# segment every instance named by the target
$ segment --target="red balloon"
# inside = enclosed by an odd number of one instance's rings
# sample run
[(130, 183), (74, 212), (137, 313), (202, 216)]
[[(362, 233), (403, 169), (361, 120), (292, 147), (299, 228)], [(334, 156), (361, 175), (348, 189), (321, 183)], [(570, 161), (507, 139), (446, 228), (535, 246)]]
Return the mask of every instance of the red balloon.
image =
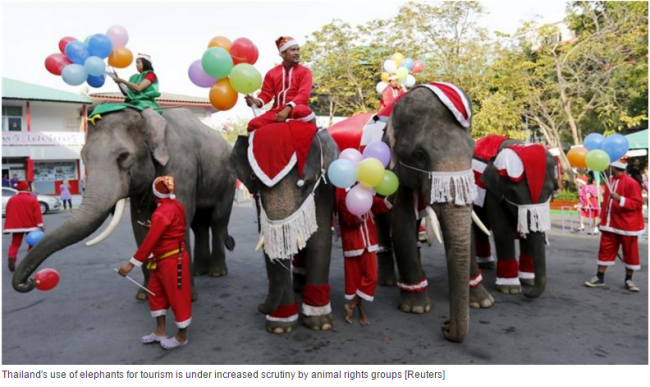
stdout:
[(418, 60), (415, 60), (412, 68), (411, 71), (413, 74), (417, 74), (423, 71), (423, 65), (422, 61)]
[(48, 268), (39, 271), (35, 274), (33, 278), (36, 282), (36, 288), (41, 291), (48, 291), (56, 287), (60, 279), (59, 273), (53, 269)]
[(45, 61), (45, 66), (48, 71), (54, 75), (60, 76), (64, 68), (68, 65), (73, 64), (65, 54), (56, 53), (47, 57)]
[(252, 65), (255, 64), (258, 58), (259, 54), (257, 47), (249, 39), (245, 38), (239, 38), (232, 42), (232, 45), (230, 49), (230, 54), (233, 60), (233, 64), (236, 65), (240, 63), (247, 63)]
[(59, 48), (61, 52), (65, 54), (65, 48), (68, 43), (72, 41), (76, 41), (77, 39), (73, 37), (63, 37), (59, 42)]

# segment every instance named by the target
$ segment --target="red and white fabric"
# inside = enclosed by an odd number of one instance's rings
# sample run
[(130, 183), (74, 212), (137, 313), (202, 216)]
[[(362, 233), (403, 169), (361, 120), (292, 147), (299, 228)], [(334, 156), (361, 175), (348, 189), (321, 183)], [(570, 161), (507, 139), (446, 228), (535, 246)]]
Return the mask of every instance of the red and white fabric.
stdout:
[(480, 268), (475, 276), (471, 276), (469, 282), (470, 289), (471, 288), (475, 288), (479, 286), (482, 282), (483, 279), (482, 274)]
[(25, 233), (36, 230), (44, 225), (39, 203), (28, 191), (18, 191), (20, 192), (9, 199), (6, 206), (6, 218), (3, 233)]
[[(282, 107), (268, 111), (253, 119), (249, 123), (247, 129), (249, 133), (255, 131), (264, 126), (277, 123), (277, 116), (283, 108)], [(294, 121), (300, 121), (308, 123), (314, 119), (315, 115), (308, 106), (301, 105), (297, 105), (290, 112), (285, 122)]]
[(535, 279), (534, 266), (532, 256), (528, 255), (520, 255), (519, 262), (519, 279)]
[(405, 91), (401, 85), (396, 88), (394, 88), (389, 85), (383, 90), (379, 107), (379, 111), (381, 111), (388, 106), (392, 105), (401, 95), (405, 94)]
[(615, 264), (617, 255), (621, 246), (623, 251), (623, 260), (626, 268), (632, 270), (640, 270), (641, 266), (640, 265), (638, 241), (638, 236), (624, 235), (603, 231), (601, 235), (598, 257), (598, 265), (605, 266), (612, 266)]
[(448, 109), (453, 115), (461, 126), (468, 129), (470, 126), (472, 112), (471, 111), (470, 104), (463, 92), (453, 84), (444, 82), (434, 82), (432, 83), (420, 85), (416, 87), (425, 87), (432, 91)]
[(318, 285), (308, 282), (303, 289), (302, 295), (302, 313), (306, 316), (324, 316), (332, 312), (330, 301), (330, 285), (326, 283)]
[(518, 263), (516, 259), (513, 258), (509, 259), (500, 259), (497, 261), (496, 280), (496, 285), (520, 285), (519, 276), (519, 272)]
[(277, 322), (293, 322), (298, 320), (299, 310), (298, 305), (295, 301), (294, 303), (287, 305), (280, 306), (275, 310), (271, 313), (266, 316), (266, 321)]
[(610, 177), (609, 184), (612, 190), (622, 197), (618, 201), (611, 199), (609, 188), (605, 190), (601, 214), (600, 230), (621, 235), (634, 236), (643, 235), (645, 228), (642, 209), (643, 205), (643, 200), (640, 185), (632, 178), (628, 175), (624, 173), (618, 178)]
[(400, 280), (397, 281), (397, 285), (401, 292), (414, 293), (425, 292), (428, 288), (428, 282), (425, 277), (414, 283), (407, 283)]
[(362, 299), (370, 302), (373, 301), (377, 284), (377, 261), (375, 253), (371, 253), (366, 251), (359, 256), (344, 258), (345, 282), (345, 299), (352, 300), (357, 295)]
[(482, 208), (485, 200), (486, 188), (480, 179), (485, 169), (490, 161), (497, 156), (500, 147), (503, 142), (507, 140), (506, 137), (495, 135), (490, 135), (476, 141), (475, 151), (472, 161), (472, 169), (474, 173), (475, 181), (477, 192), (477, 197), (474, 204)]
[(337, 144), (341, 151), (350, 148), (358, 150), (362, 152), (369, 143), (382, 140), (386, 123), (385, 121), (376, 119), (374, 113), (362, 113), (350, 117), (331, 126), (327, 130)]
[[(12, 242), (9, 248), (8, 255), (9, 259), (13, 259), (17, 260), (18, 256), (18, 252), (23, 240), (24, 236), (27, 233), (19, 232), (16, 232), (12, 233)], [(28, 246), (28, 251), (32, 250), (32, 246)]]

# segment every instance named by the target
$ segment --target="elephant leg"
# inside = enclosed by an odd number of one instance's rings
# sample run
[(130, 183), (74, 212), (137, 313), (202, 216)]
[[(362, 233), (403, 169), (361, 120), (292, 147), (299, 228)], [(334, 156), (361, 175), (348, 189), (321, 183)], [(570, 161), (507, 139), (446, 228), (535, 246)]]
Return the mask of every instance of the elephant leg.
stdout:
[(304, 250), (293, 256), (292, 262), (293, 287), (294, 293), (302, 294), (306, 283), (306, 272), (307, 274), (306, 265), (306, 251)]
[[(495, 269), (495, 261), (492, 254), (489, 236), (482, 232), (474, 223), (472, 229), (478, 231), (475, 235), (474, 241), (475, 255), (479, 269), (491, 270)], [(489, 224), (484, 207), (474, 206), (474, 210), (476, 214), (489, 229)]]
[(268, 332), (278, 334), (287, 333), (291, 332), (297, 323), (298, 319), (299, 311), (291, 286), (290, 260), (284, 259), (278, 259), (271, 261), (265, 253), (265, 259), (269, 282), (269, 286), (266, 301), (258, 306), (258, 311), (266, 315), (266, 327)]
[(527, 235), (526, 239), (527, 249), (532, 256), (534, 271), (534, 281), (533, 286), (531, 289), (524, 293), (525, 297), (534, 298), (541, 296), (545, 290), (546, 280), (545, 250), (546, 244), (546, 236), (544, 233), (534, 232)]
[(226, 262), (226, 251), (225, 253), (226, 242), (229, 237), (228, 232), (228, 226), (230, 215), (230, 208), (227, 211), (215, 209), (212, 216), (211, 231), (212, 229), (212, 253), (209, 262), (209, 277), (221, 277), (228, 274), (228, 270)]
[(209, 225), (203, 220), (204, 214), (197, 214), (192, 224), (192, 228), (195, 238), (193, 272), (195, 276), (200, 276), (208, 273), (208, 264), (210, 253)]
[(505, 294), (521, 294), (522, 290), (518, 275), (518, 264), (515, 255), (515, 245), (514, 241), (516, 233), (516, 219), (508, 213), (507, 204), (501, 205), (493, 195), (488, 192), (486, 196), (485, 203), (486, 211), (488, 218), (494, 220), (492, 227), (497, 254), (496, 286), (499, 291)]
[(375, 215), (377, 234), (380, 249), (377, 253), (378, 275), (378, 285), (383, 286), (395, 286), (397, 281), (395, 266), (395, 261), (393, 255), (390, 234), (389, 214)]
[(524, 285), (529, 286), (533, 286), (535, 282), (535, 275), (531, 247), (528, 238), (524, 238), (520, 237), (519, 240), (520, 247), (519, 266), (519, 276), (520, 282)]
[[(188, 225), (192, 225), (196, 211), (195, 204), (195, 194), (194, 190), (184, 191), (183, 196), (177, 195), (177, 200), (179, 200), (183, 205), (185, 209), (186, 223)], [(192, 248), (190, 236), (190, 227), (186, 227), (185, 243), (185, 247), (190, 259), (191, 264), (190, 269), (190, 273), (194, 273), (194, 258), (192, 252)], [(191, 280), (192, 296), (192, 302), (198, 300), (198, 294), (195, 286), (194, 275), (189, 276)]]
[[(490, 308), (495, 302), (493, 297), (485, 287), (483, 283), (483, 278), (477, 261), (476, 250), (476, 244), (471, 242), (470, 279), (469, 283), (470, 289), (470, 308)], [(472, 242), (476, 241), (476, 237), (479, 233), (485, 235), (479, 228), (472, 224)]]

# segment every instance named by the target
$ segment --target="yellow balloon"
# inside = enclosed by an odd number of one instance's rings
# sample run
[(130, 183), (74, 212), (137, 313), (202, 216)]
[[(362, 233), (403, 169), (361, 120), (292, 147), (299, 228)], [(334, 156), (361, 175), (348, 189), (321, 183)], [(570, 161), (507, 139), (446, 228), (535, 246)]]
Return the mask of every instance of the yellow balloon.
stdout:
[(357, 179), (362, 185), (373, 187), (381, 183), (383, 179), (385, 173), (385, 169), (381, 161), (375, 158), (366, 158), (360, 162), (357, 166)]
[(396, 53), (394, 54), (393, 54), (391, 59), (394, 61), (398, 69), (400, 67), (404, 57), (401, 53)]
[(382, 72), (381, 75), (381, 80), (384, 82), (388, 82), (389, 78), (389, 74), (385, 72)]

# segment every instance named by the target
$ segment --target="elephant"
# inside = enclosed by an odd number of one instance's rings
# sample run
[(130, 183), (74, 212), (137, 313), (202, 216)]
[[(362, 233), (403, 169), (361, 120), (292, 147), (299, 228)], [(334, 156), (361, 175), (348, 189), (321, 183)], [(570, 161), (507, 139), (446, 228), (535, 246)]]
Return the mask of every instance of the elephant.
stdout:
[[(266, 316), (266, 327), (269, 332), (279, 334), (291, 332), (297, 323), (298, 314), (303, 325), (314, 330), (329, 330), (335, 325), (329, 301), (329, 286), (328, 282), (332, 240), (331, 227), (334, 208), (334, 187), (325, 178), (325, 173), (330, 163), (338, 158), (339, 149), (326, 130), (320, 130), (310, 139), (305, 140), (308, 150), (301, 175), (297, 166), (285, 171), (286, 175), (274, 184), (259, 178), (249, 162), (249, 148), (253, 147), (253, 138), (239, 135), (230, 158), (230, 166), (250, 192), (256, 195), (261, 236), (258, 248), (264, 247), (264, 256), (269, 284), (266, 299), (257, 309)], [(306, 233), (306, 222), (295, 228), (286, 224), (278, 235), (270, 231), (274, 224), (304, 216), (311, 217), (311, 231)], [(302, 293), (302, 311), (299, 314), (294, 292), (295, 282), (301, 282), (299, 288)], [(280, 130), (285, 123), (278, 123), (261, 128), (253, 132), (258, 139), (262, 130)], [(278, 253), (275, 249), (278, 244), (297, 247), (290, 253)], [(294, 279), (292, 284), (291, 262), (289, 258), (300, 249), (300, 255), (294, 258)], [(278, 139), (274, 137), (272, 142), (267, 143), (271, 152), (276, 152)], [(302, 263), (296, 271), (296, 258), (301, 258)]]
[[(106, 239), (118, 226), (126, 198), (130, 198), (131, 222), (137, 245), (142, 243), (148, 231), (147, 223), (156, 207), (152, 191), (152, 183), (157, 176), (170, 175), (175, 178), (177, 199), (185, 207), (187, 227), (186, 246), (190, 246), (189, 239), (190, 224), (195, 233), (194, 274), (208, 273), (213, 276), (226, 275), (225, 248), (234, 249), (234, 239), (227, 233), (235, 190), (235, 178), (228, 168), (230, 147), (220, 135), (203, 124), (188, 109), (176, 108), (167, 110), (161, 115), (149, 107), (141, 112), (128, 108), (88, 120), (94, 124), (89, 126), (86, 143), (82, 149), (81, 156), (88, 173), (82, 204), (63, 225), (45, 236), (27, 255), (15, 272), (12, 283), (15, 291), (30, 292), (35, 286), (34, 280), (28, 278), (49, 256), (87, 237), (101, 226), (110, 213), (114, 211), (113, 219), (103, 233), (87, 244), (92, 245)], [(146, 299), (146, 293), (138, 291), (138, 299)], [(209, 237), (210, 229), (212, 233), (212, 251), (210, 254)], [(146, 286), (150, 273), (143, 268)]]
[[(545, 246), (546, 242), (546, 233), (550, 228), (550, 212), (548, 203), (557, 187), (557, 174), (555, 158), (541, 145), (523, 147), (520, 141), (503, 139), (498, 148), (498, 153), (488, 160), (480, 179), (485, 188), (484, 200), (482, 205), (475, 204), (475, 212), (486, 226), (492, 230), (497, 252), (497, 289), (504, 294), (522, 294), (522, 284), (533, 286), (523, 294), (531, 299), (543, 295), (546, 284)], [(474, 243), (472, 256), (471, 277), (480, 279), (479, 266), (483, 268), (494, 268), (494, 262), (491, 256), (489, 241), (475, 226), (473, 230)], [(520, 146), (524, 148), (536, 148), (537, 153), (529, 158), (529, 164), (522, 170), (511, 167), (521, 174), (518, 181), (508, 176), (509, 170), (504, 169), (501, 161), (513, 155), (512, 146)], [(472, 307), (485, 307), (492, 304), (484, 296), (471, 299)], [(515, 237), (519, 237), (520, 249), (520, 261), (515, 260)], [(537, 188), (533, 188), (529, 181), (537, 180)], [(534, 171), (543, 171), (543, 177)], [(511, 153), (505, 155), (506, 150)]]

